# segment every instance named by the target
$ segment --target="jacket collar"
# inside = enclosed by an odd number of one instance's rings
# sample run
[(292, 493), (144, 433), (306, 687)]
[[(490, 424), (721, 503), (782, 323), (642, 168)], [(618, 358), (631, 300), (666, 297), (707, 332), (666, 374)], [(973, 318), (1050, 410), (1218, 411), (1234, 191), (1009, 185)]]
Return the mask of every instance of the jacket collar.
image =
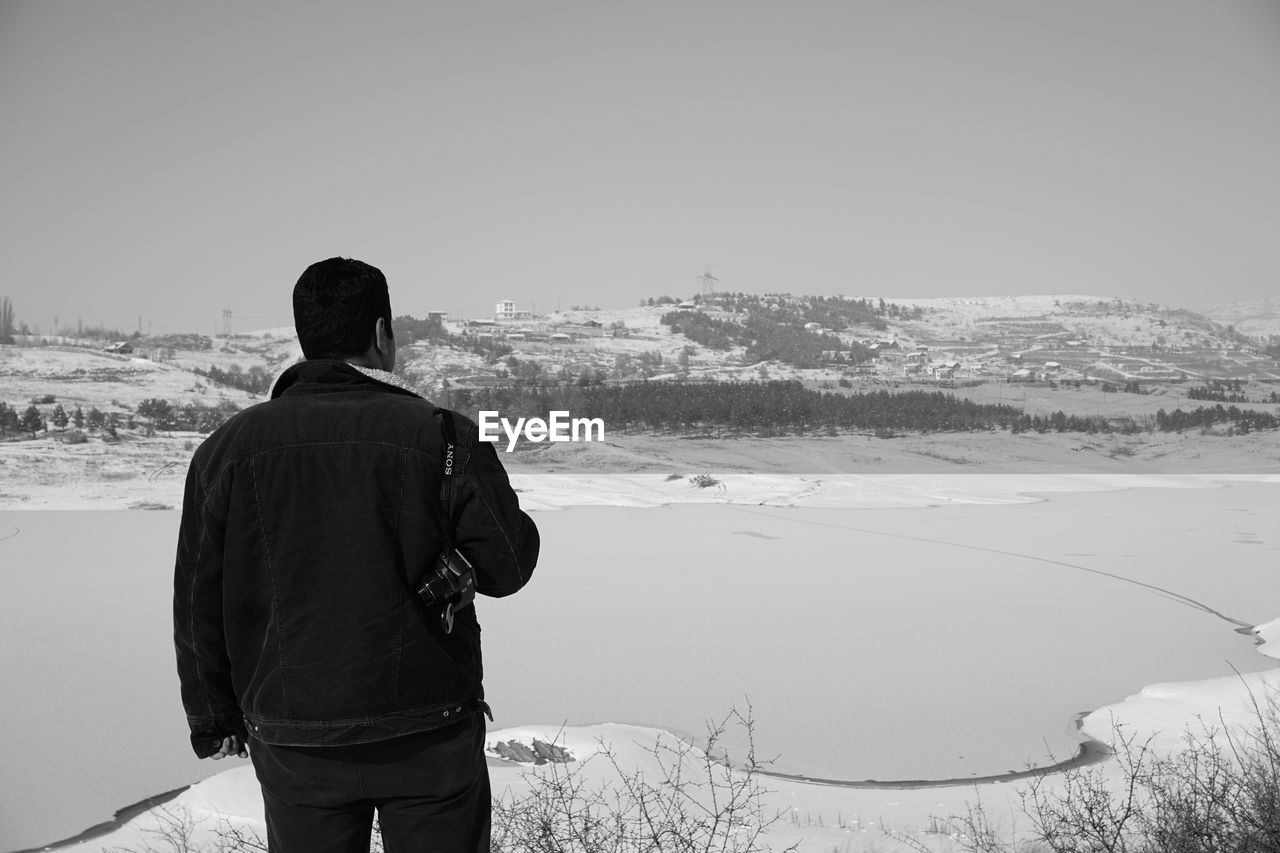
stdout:
[(420, 396), (396, 375), (385, 371), (361, 367), (336, 359), (312, 359), (299, 362), (286, 369), (275, 381), (270, 397), (275, 399), (306, 384), (318, 384), (328, 386), (345, 386), (352, 388), (372, 386), (395, 393)]

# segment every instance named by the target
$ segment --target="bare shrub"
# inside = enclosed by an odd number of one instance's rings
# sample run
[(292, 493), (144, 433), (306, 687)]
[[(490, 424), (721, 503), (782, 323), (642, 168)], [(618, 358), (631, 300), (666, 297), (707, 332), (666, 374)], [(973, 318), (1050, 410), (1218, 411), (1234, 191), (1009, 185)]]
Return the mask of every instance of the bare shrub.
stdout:
[(696, 475), (692, 475), (688, 478), (691, 484), (696, 487), (701, 489), (722, 486), (722, 482), (716, 479), (708, 473), (704, 473)]
[(1019, 792), (1022, 814), (1030, 821), (1032, 832), (1027, 842), (1014, 842), (1004, 828), (996, 826), (980, 803), (970, 805), (966, 816), (950, 820), (968, 850), (977, 853), (1008, 853), (1043, 850), (1053, 853), (1280, 853), (1280, 696), (1272, 693), (1263, 703), (1252, 699), (1257, 723), (1250, 731), (1234, 732), (1222, 721), (1220, 727), (1201, 722), (1198, 730), (1187, 730), (1181, 749), (1165, 754), (1152, 750), (1150, 739), (1140, 742), (1117, 727), (1115, 760), (1119, 763), (1119, 784), (1110, 783), (1106, 769), (1099, 765), (1065, 771), (1056, 786), (1040, 776)]
[[(745, 715), (733, 709), (721, 721), (709, 723), (705, 751), (673, 736), (662, 737), (650, 750), (659, 769), (656, 779), (646, 778), (641, 770), (622, 768), (613, 750), (602, 743), (602, 751), (578, 765), (550, 764), (529, 774), (533, 789), (522, 797), (506, 793), (494, 803), (493, 850), (497, 853), (690, 853), (707, 850), (723, 853), (756, 853), (769, 850), (762, 840), (767, 830), (783, 817), (779, 814), (766, 815), (760, 773), (769, 764), (758, 759), (754, 746), (754, 724), (749, 711)], [(730, 724), (744, 730), (748, 746), (745, 762), (735, 769), (718, 751)], [(617, 781), (591, 784), (583, 773), (583, 764), (598, 760), (607, 761)]]

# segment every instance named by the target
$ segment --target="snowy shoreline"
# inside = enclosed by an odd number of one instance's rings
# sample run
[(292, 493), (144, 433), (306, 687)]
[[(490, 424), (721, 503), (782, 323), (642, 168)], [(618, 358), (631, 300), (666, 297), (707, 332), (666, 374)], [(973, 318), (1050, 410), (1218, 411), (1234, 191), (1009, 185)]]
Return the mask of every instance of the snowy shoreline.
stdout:
[[(818, 806), (828, 803), (821, 790), (851, 792), (876, 798), (865, 803), (869, 815), (873, 808), (905, 808), (907, 817), (921, 821), (935, 813), (927, 796), (935, 793), (962, 802), (980, 789), (1104, 762), (1112, 755), (1112, 737), (1119, 727), (1162, 752), (1178, 750), (1188, 726), (1197, 721), (1215, 721), (1236, 733), (1250, 730), (1257, 722), (1254, 700), (1263, 693), (1280, 691), (1279, 667), (1233, 677), (1148, 685), (1120, 702), (1078, 715), (1077, 724), (1085, 738), (1076, 755), (1054, 765), (977, 778), (940, 780), (837, 780), (762, 770), (759, 774), (770, 782), (790, 786), (772, 793)], [(100, 853), (139, 840), (163, 824), (157, 813), (187, 813), (198, 825), (234, 823), (264, 829), (259, 792), (252, 766), (241, 764), (197, 783), (148, 798), (118, 810), (113, 818), (69, 838), (18, 853), (33, 853), (38, 850), (80, 850)], [(495, 792), (524, 786), (523, 774), (532, 766), (496, 757), (498, 743), (551, 743), (568, 750), (579, 763), (609, 747), (626, 767), (641, 767), (651, 758), (654, 748), (666, 738), (689, 741), (689, 736), (658, 727), (608, 723), (581, 726), (525, 725), (488, 731), (485, 743)], [(1251, 628), (1259, 653), (1280, 662), (1280, 617)], [(205, 826), (202, 831), (213, 833), (218, 828)]]
[(534, 511), (560, 510), (586, 506), (659, 507), (680, 504), (729, 504), (826, 509), (879, 509), (929, 507), (952, 505), (993, 505), (1018, 504), (1045, 500), (1041, 495), (1149, 488), (1215, 488), (1233, 482), (1280, 483), (1280, 474), (952, 474), (714, 474), (711, 485), (700, 488), (687, 476), (644, 474), (525, 474), (512, 472), (509, 479), (520, 494), (521, 506)]

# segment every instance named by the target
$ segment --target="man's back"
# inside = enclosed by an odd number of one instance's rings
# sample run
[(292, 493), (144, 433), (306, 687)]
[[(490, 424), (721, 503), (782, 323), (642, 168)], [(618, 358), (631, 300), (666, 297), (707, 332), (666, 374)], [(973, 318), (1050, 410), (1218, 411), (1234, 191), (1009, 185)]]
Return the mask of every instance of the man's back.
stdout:
[[(445, 452), (441, 412), (420, 397), (375, 380), (339, 361), (306, 361), (285, 372), (270, 401), (238, 414), (201, 446), (191, 466), (178, 569), (206, 579), (220, 570), (222, 625), (236, 701), (255, 735), (277, 744), (334, 744), (386, 738), (438, 725), (483, 700), (479, 635), (473, 607), (461, 611), (448, 635), (411, 590), (441, 551), (446, 525), (441, 499)], [(477, 449), (456, 468), (455, 542), (477, 568), (477, 590), (488, 595), (512, 593), (527, 581), (537, 552), (537, 530), (521, 511), (490, 445), (475, 446), (473, 423), (457, 418), (464, 444)], [(220, 542), (218, 555), (201, 546)], [(202, 639), (192, 635), (189, 648), (198, 649)]]
[[(293, 288), (295, 327), (306, 360), (284, 371), (268, 401), (233, 417), (200, 445), (189, 468), (175, 565), (174, 631), (181, 690), (195, 752), (202, 758), (249, 754), (262, 788), (270, 853), (367, 853), (376, 810), (388, 853), (428, 848), (443, 853), (476, 853), (489, 850), (490, 786), (483, 748), (485, 731), (479, 625), (469, 595), (511, 595), (527, 582), (540, 552), (537, 528), (523, 511), (491, 444), (477, 442), (476, 424), (437, 409), (395, 379), (396, 348), (387, 280), (379, 269), (358, 260), (334, 257), (308, 266)], [(422, 577), (430, 577), (430, 607), (417, 592)], [(447, 555), (445, 574), (436, 573), (436, 562)]]

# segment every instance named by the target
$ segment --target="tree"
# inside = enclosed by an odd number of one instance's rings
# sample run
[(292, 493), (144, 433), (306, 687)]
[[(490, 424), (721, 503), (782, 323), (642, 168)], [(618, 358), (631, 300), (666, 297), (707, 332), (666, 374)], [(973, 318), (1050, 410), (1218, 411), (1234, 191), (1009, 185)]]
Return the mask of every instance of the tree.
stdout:
[(13, 335), (15, 330), (13, 305), (8, 296), (0, 298), (0, 344), (11, 344), (15, 342)]
[(71, 416), (73, 422), (77, 429), (83, 428), (85, 421), (85, 415), (81, 407), (77, 405)]
[(60, 429), (65, 429), (69, 422), (69, 417), (61, 404), (57, 404), (54, 409), (51, 419), (54, 425)]
[(39, 409), (32, 403), (23, 413), (20, 420), (20, 428), (31, 433), (34, 439), (37, 433), (44, 428), (44, 419)]
[(140, 402), (137, 407), (136, 412), (139, 417), (150, 420), (155, 428), (165, 430), (171, 430), (176, 428), (174, 407), (168, 400), (157, 398), (149, 398)]
[(87, 416), (87, 421), (88, 425), (91, 430), (101, 430), (105, 423), (106, 418), (103, 412), (96, 407), (92, 407)]
[(17, 411), (0, 400), (0, 437), (6, 437), (11, 434), (16, 434), (20, 429), (19, 418)]

